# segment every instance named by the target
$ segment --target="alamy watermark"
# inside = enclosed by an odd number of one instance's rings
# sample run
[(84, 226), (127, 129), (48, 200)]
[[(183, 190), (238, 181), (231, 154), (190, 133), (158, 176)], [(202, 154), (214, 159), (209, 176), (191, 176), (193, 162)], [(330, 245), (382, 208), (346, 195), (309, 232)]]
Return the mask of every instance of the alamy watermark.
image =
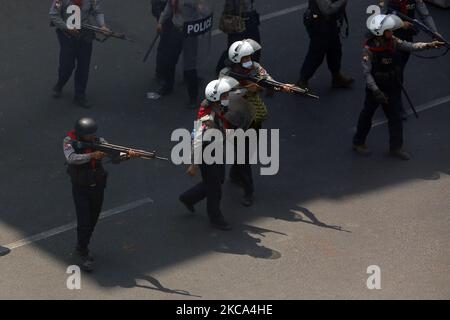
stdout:
[(366, 285), (369, 290), (373, 290), (375, 289), (380, 290), (381, 288), (381, 270), (379, 266), (377, 265), (371, 265), (367, 267), (367, 274), (370, 274), (366, 282)]
[(195, 127), (199, 130), (194, 130), (194, 134), (183, 128), (176, 129), (172, 132), (171, 139), (172, 142), (178, 142), (173, 148), (171, 154), (171, 160), (175, 165), (186, 164), (246, 164), (261, 164), (260, 175), (276, 175), (279, 170), (279, 129), (260, 129), (257, 131), (253, 129), (244, 130), (240, 129), (235, 130), (231, 129), (227, 129), (225, 135), (220, 130), (212, 128), (207, 130), (203, 133), (199, 126), (199, 122), (195, 122)]
[(71, 5), (67, 7), (66, 13), (69, 15), (66, 21), (66, 25), (69, 30), (76, 30), (74, 29), (80, 30), (81, 28), (81, 8), (76, 5)]
[(66, 285), (67, 289), (72, 290), (81, 290), (81, 271), (79, 266), (75, 265), (71, 265), (67, 267), (66, 273), (71, 275), (66, 279)]

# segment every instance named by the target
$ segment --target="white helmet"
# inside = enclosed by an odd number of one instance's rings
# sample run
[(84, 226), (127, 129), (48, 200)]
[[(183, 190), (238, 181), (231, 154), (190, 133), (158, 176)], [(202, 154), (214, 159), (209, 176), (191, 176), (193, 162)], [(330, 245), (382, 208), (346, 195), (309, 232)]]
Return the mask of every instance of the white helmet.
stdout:
[(398, 16), (391, 14), (389, 15), (380, 14), (373, 16), (370, 20), (368, 24), (369, 29), (374, 35), (379, 36), (383, 36), (385, 31), (389, 30), (393, 31), (403, 27), (403, 22)]
[(215, 102), (220, 101), (222, 93), (223, 94), (229, 92), (234, 88), (239, 85), (239, 82), (233, 78), (228, 76), (222, 76), (222, 77), (216, 80), (210, 82), (207, 86), (205, 90), (205, 96), (208, 101)]
[(243, 57), (254, 54), (257, 51), (261, 49), (261, 45), (255, 41), (251, 39), (245, 39), (245, 40), (234, 42), (230, 47), (228, 52), (229, 58), (232, 62), (236, 63), (240, 63), (242, 58)]

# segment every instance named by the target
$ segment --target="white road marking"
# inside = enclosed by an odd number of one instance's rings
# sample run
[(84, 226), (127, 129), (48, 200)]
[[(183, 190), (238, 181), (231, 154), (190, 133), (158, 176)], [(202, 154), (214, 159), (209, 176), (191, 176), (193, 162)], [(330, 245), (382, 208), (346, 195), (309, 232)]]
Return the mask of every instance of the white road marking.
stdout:
[[(450, 96), (446, 96), (438, 99), (436, 99), (416, 107), (417, 113), (427, 110), (444, 104), (450, 102)], [(387, 119), (380, 119), (375, 121), (374, 121), (372, 125), (372, 128), (388, 123)], [(408, 111), (407, 113), (409, 117), (409, 115), (413, 115), (413, 111)], [(409, 106), (408, 104), (404, 104), (405, 109), (406, 108), (410, 107)]]
[[(76, 221), (68, 224), (57, 227), (26, 238), (22, 239), (10, 244), (1, 246), (0, 247), (1, 249), (3, 246), (3, 251), (7, 250), (11, 250), (48, 238), (76, 228)], [(153, 203), (153, 200), (149, 198), (144, 198), (106, 211), (101, 213), (99, 220), (112, 216), (123, 213), (130, 210), (141, 206), (148, 203)]]
[[(295, 12), (305, 9), (308, 7), (308, 3), (304, 3), (299, 5), (288, 8), (261, 16), (260, 19), (261, 22), (265, 21), (282, 16)], [(216, 36), (224, 33), (220, 29), (216, 29), (211, 32), (212, 36)]]
[[(419, 113), (423, 111), (428, 110), (433, 108), (444, 104), (450, 102), (450, 96), (446, 96), (438, 99), (436, 99), (416, 107), (417, 112)], [(385, 119), (382, 119), (374, 120), (372, 124), (372, 128), (374, 128), (388, 123), (388, 120), (384, 118)], [(409, 111), (407, 112), (408, 116), (413, 115), (413, 111)], [(358, 129), (355, 127), (353, 127), (353, 131), (355, 131)], [(405, 107), (409, 107), (408, 105), (404, 105)]]

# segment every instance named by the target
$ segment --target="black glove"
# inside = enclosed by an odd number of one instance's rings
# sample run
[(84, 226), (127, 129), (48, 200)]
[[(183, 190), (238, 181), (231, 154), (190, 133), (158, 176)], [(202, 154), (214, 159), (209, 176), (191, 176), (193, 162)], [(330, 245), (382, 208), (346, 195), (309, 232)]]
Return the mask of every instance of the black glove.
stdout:
[(386, 95), (380, 90), (379, 89), (375, 91), (374, 90), (374, 94), (373, 92), (376, 101), (380, 104), (386, 104), (388, 103), (388, 99)]

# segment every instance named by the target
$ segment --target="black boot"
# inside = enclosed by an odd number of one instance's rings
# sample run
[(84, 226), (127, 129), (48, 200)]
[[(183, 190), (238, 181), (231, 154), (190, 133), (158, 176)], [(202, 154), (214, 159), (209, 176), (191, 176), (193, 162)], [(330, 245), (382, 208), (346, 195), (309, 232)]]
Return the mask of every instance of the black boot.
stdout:
[(74, 99), (75, 104), (79, 106), (80, 107), (85, 108), (87, 109), (92, 108), (92, 104), (87, 100), (86, 96), (81, 96), (81, 95), (79, 96), (75, 96)]
[(160, 95), (161, 96), (166, 96), (172, 93), (173, 89), (170, 88), (163, 84), (163, 85), (160, 86), (156, 91), (156, 93)]
[(311, 93), (311, 89), (310, 88), (307, 80), (303, 80), (301, 78), (298, 82), (297, 80), (296, 86), (307, 91), (307, 92)]
[(225, 220), (222, 216), (221, 218), (212, 219), (211, 218), (210, 223), (212, 227), (223, 231), (227, 231), (232, 229), (231, 225), (227, 222)]
[(390, 155), (392, 156), (406, 161), (411, 159), (411, 157), (408, 153), (401, 149), (396, 149), (394, 150), (390, 150)]
[(56, 85), (55, 85), (52, 90), (52, 94), (53, 98), (57, 99), (61, 97), (62, 95), (62, 88), (60, 86)]
[(94, 260), (92, 256), (90, 254), (88, 249), (80, 249), (78, 246), (73, 253), (78, 261), (77, 262), (81, 270), (88, 272), (92, 272), (94, 269), (93, 264)]
[(253, 204), (253, 195), (244, 195), (244, 197), (243, 197), (241, 202), (243, 206), (248, 207), (252, 206)]
[(371, 155), (372, 152), (371, 151), (366, 144), (358, 145), (353, 144), (353, 150), (359, 154), (363, 156), (367, 156)]
[(195, 210), (194, 205), (193, 205), (189, 203), (184, 199), (183, 199), (180, 195), (179, 200), (187, 209), (190, 213), (195, 213)]
[(354, 79), (350, 77), (347, 77), (343, 75), (339, 72), (332, 75), (332, 84), (333, 88), (350, 88), (354, 81)]

